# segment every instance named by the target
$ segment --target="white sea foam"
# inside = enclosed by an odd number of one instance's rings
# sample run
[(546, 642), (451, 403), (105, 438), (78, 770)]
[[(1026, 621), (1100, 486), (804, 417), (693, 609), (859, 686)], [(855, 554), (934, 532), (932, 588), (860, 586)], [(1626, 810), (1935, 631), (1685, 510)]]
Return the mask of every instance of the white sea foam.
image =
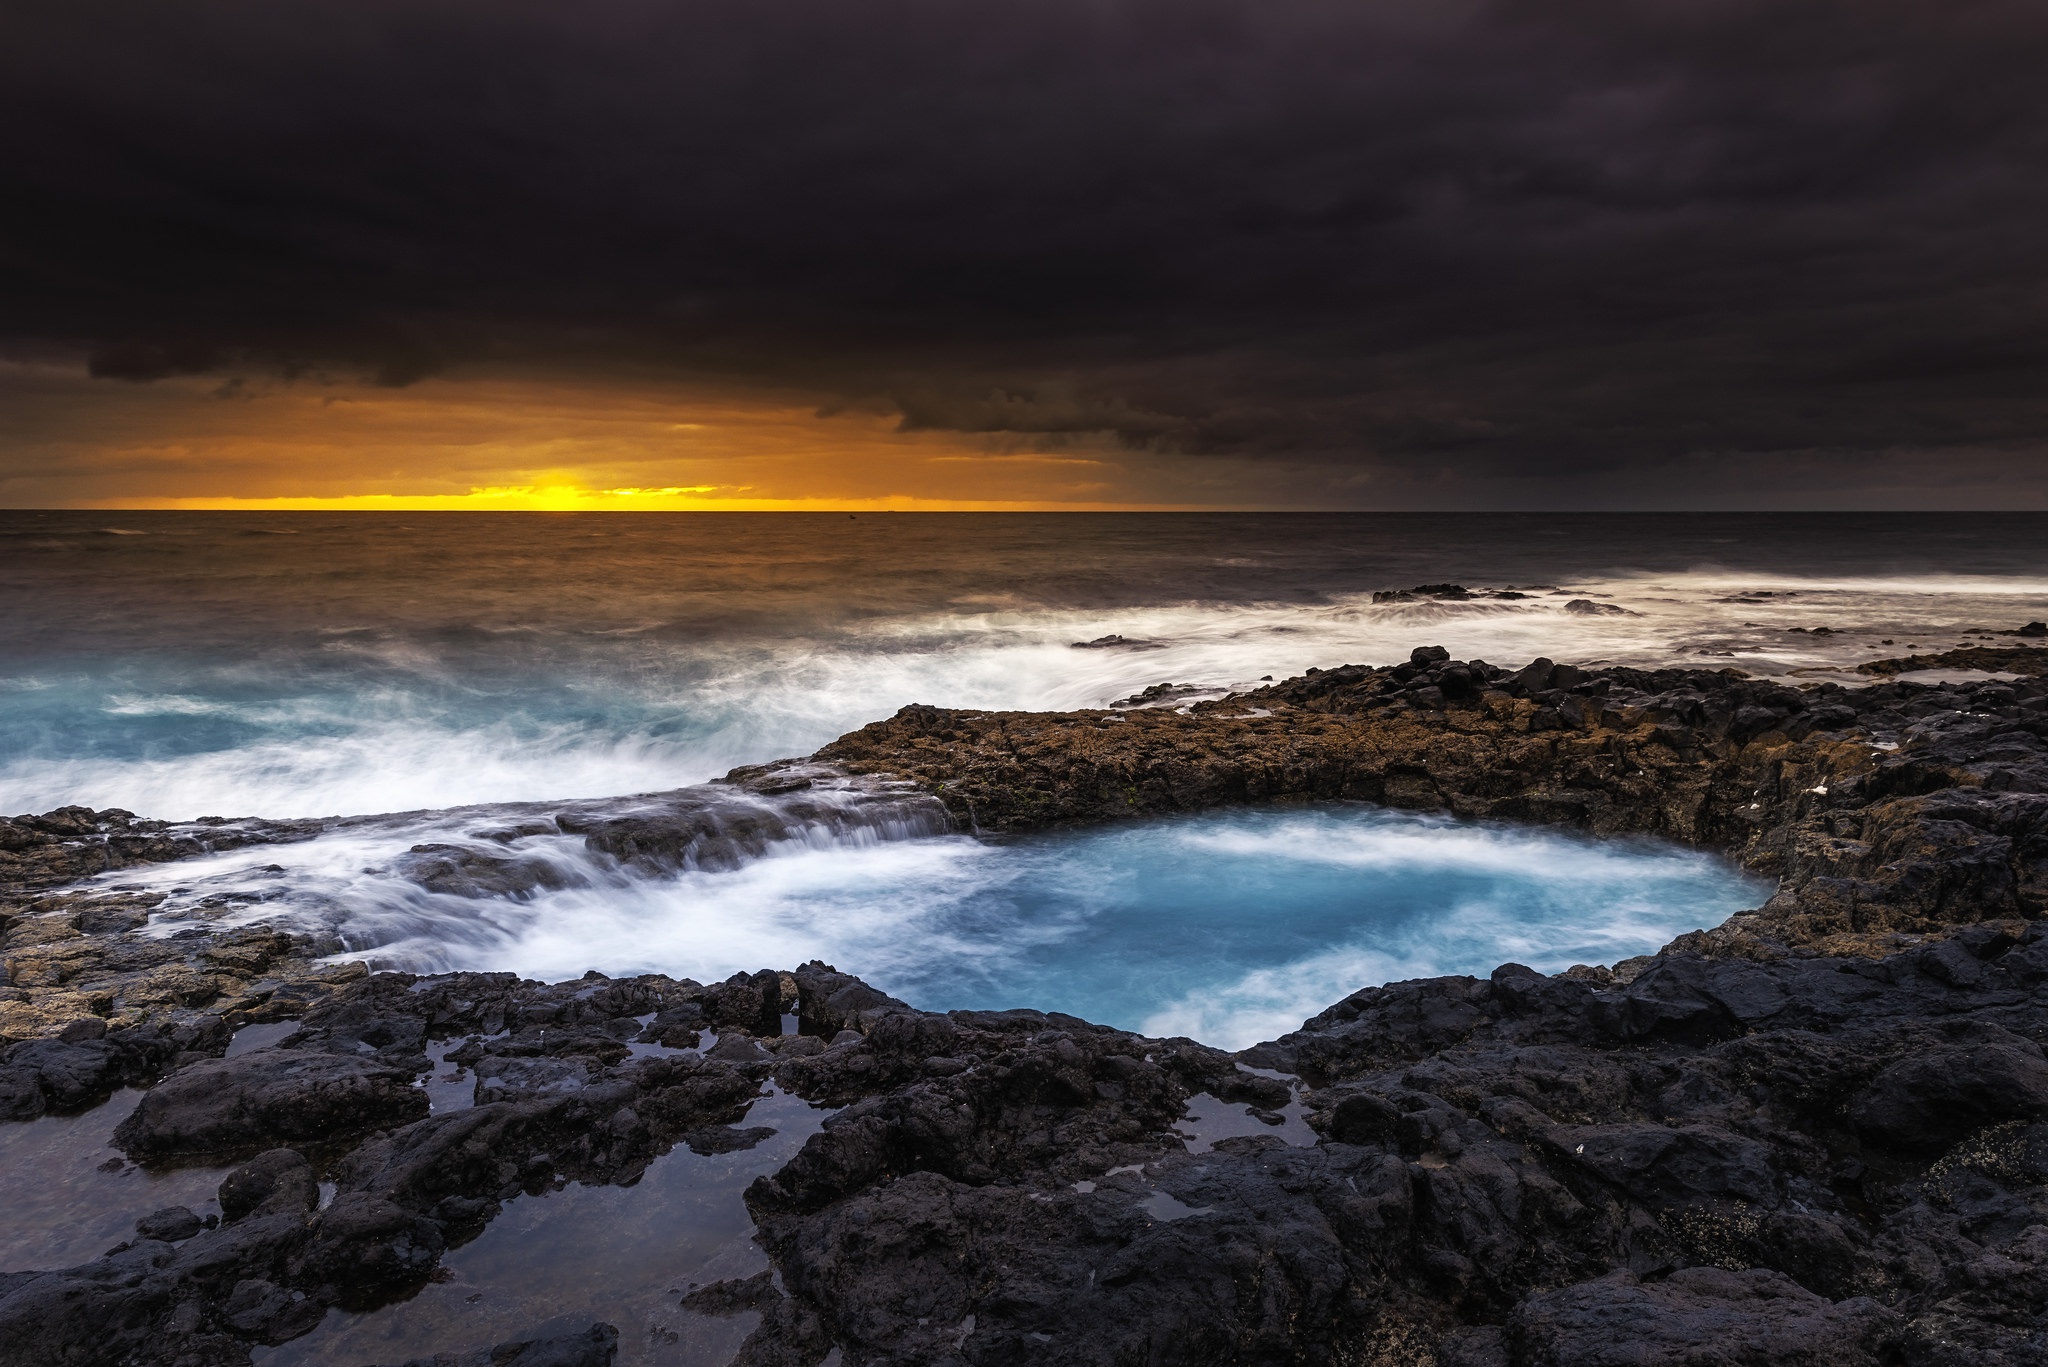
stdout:
[(1725, 919), (1725, 909), (1659, 904), (1626, 886), (1574, 886), (1566, 860), (1551, 859), (1551, 878), (1564, 877), (1565, 900), (1581, 912), (1597, 906), (1597, 915), (1568, 915), (1507, 899), (1462, 902), (1445, 915), (1373, 944), (1344, 944), (1282, 964), (1251, 969), (1232, 980), (1205, 985), (1159, 1006), (1142, 1020), (1142, 1033), (1164, 1037), (1183, 1035), (1234, 1050), (1298, 1029), (1304, 1021), (1362, 987), (1459, 973), (1483, 976), (1501, 963), (1517, 962), (1550, 974), (1575, 964), (1606, 964), (1655, 950), (1679, 934)]
[[(1304, 813), (1282, 821), (1179, 832), (1179, 844), (1212, 857), (1258, 861), (1280, 880), (1287, 864), (1336, 867), (1362, 875), (1358, 896), (1371, 898), (1371, 879), (1483, 878), (1494, 885), (1479, 896), (1466, 896), (1427, 920), (1377, 925), (1371, 934), (1183, 993), (1145, 1018), (1143, 1029), (1153, 1035), (1183, 1034), (1232, 1049), (1283, 1033), (1360, 986), (1453, 973), (1486, 973), (1502, 962), (1520, 962), (1549, 973), (1577, 963), (1608, 963), (1658, 947), (1680, 932), (1716, 924), (1734, 909), (1718, 896), (1728, 890), (1726, 866), (1710, 855), (1646, 841), (1592, 842), (1546, 833), (1456, 822), (1446, 818), (1386, 813), (1364, 822)], [(1759, 901), (1765, 889), (1754, 883), (1749, 889)]]
[[(1581, 882), (1631, 878), (1641, 852), (1652, 847), (1625, 840), (1591, 844), (1567, 840), (1548, 832), (1475, 825), (1440, 816), (1390, 813), (1373, 822), (1296, 821), (1263, 826), (1186, 830), (1173, 837), (1187, 849), (1231, 857), (1336, 866), (1348, 869), (1402, 872), (1455, 868), (1465, 871), (1544, 878), (1566, 878)], [(1714, 862), (1711, 856), (1656, 845), (1658, 859), (1692, 863), (1704, 868)]]
[(413, 971), (512, 971), (548, 981), (577, 976), (592, 968), (616, 974), (663, 971), (710, 979), (821, 956), (861, 964), (884, 979), (950, 960), (973, 960), (983, 972), (1045, 937), (1022, 929), (999, 944), (968, 939), (955, 922), (963, 901), (1006, 880), (998, 848), (964, 837), (890, 840), (874, 829), (805, 832), (736, 869), (648, 877), (591, 854), (576, 837), (544, 836), (515, 842), (519, 856), (547, 860), (567, 886), (518, 897), (470, 897), (426, 890), (395, 870), (399, 857), (417, 843), (465, 843), (478, 820), (397, 821), (338, 832), (303, 844), (242, 849), (190, 863), (123, 871), (119, 882), (169, 894), (157, 923), (167, 933), (198, 917), (225, 926), (280, 920), (310, 930), (336, 930), (355, 948), (346, 956)]
[[(700, 782), (738, 764), (800, 754), (907, 703), (990, 709), (1095, 708), (1164, 680), (1222, 692), (1341, 663), (1390, 663), (1424, 643), (1513, 668), (1540, 654), (1585, 664), (1734, 666), (1759, 676), (1865, 682), (1851, 667), (1871, 657), (1959, 645), (1963, 628), (2048, 616), (2048, 579), (1955, 575), (1856, 579), (1753, 575), (1706, 569), (1685, 574), (1582, 580), (1526, 598), (1374, 604), (1363, 594), (1318, 603), (1186, 603), (1103, 611), (1051, 611), (982, 596), (944, 611), (873, 619), (827, 633), (688, 641), (580, 633), (574, 648), (537, 635), (530, 679), (477, 678), (465, 644), (353, 634), (331, 637), (318, 653), (359, 669), (311, 680), (257, 657), (220, 665), (211, 691), (184, 679), (161, 688), (110, 686), (97, 705), (102, 718), (168, 729), (122, 746), (27, 744), (0, 763), (0, 810), (40, 810), (66, 803), (123, 807), (153, 815), (358, 813), (463, 803), (593, 797)], [(1072, 643), (1114, 634), (1154, 649), (1073, 649)], [(1610, 602), (1634, 615), (1576, 615), (1565, 606), (1581, 599)], [(535, 634), (516, 622), (487, 637)]]
[(0, 766), (0, 810), (41, 811), (74, 802), (100, 808), (116, 806), (165, 819), (185, 820), (207, 815), (315, 816), (400, 811), (555, 797), (595, 796), (663, 790), (703, 776), (702, 751), (685, 751), (647, 735), (606, 735), (564, 725), (536, 734), (503, 726), (448, 730), (426, 722), (362, 726), (342, 735), (309, 735), (175, 757), (19, 759)]

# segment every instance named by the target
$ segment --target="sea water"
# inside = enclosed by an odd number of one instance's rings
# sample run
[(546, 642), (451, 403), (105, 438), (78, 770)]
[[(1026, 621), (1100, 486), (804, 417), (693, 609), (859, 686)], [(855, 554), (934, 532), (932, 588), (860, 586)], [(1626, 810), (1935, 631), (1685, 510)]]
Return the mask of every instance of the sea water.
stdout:
[[(1103, 706), (1161, 681), (1218, 693), (1338, 663), (1392, 663), (1424, 643), (1512, 667), (1540, 654), (1575, 663), (1734, 667), (1765, 678), (1859, 680), (1858, 661), (1973, 642), (2048, 616), (2048, 518), (2014, 516), (718, 515), (11, 514), (0, 518), (0, 811), (115, 805), (152, 817), (408, 815), (339, 824), (318, 840), (110, 876), (167, 894), (155, 934), (198, 921), (292, 920), (337, 934), (348, 953), (387, 967), (509, 969), (544, 977), (654, 970), (701, 979), (823, 958), (925, 1008), (1033, 1006), (1228, 1045), (1269, 1036), (1367, 983), (1523, 961), (1542, 970), (1628, 957), (1763, 900), (1769, 890), (1698, 852), (1469, 825), (1351, 806), (1235, 812), (996, 843), (917, 825), (798, 831), (747, 863), (648, 878), (611, 866), (565, 835), (524, 836), (515, 851), (566, 870), (553, 888), (507, 897), (462, 898), (405, 881), (397, 858), (414, 843), (469, 841), (492, 805), (606, 800), (705, 782), (732, 766), (800, 754), (903, 705), (1051, 709)], [(1375, 593), (1444, 581), (1516, 595), (1375, 601)]]
[[(740, 764), (799, 754), (905, 704), (1028, 709), (1097, 707), (1162, 681), (1225, 690), (1345, 662), (1389, 664), (1423, 643), (1515, 668), (1540, 653), (1565, 662), (1733, 666), (1765, 677), (1836, 677), (1859, 661), (2048, 617), (2048, 519), (2037, 515), (677, 515), (304, 514), (0, 512), (0, 812), (38, 811), (73, 802), (163, 817), (349, 814), (634, 793), (701, 781)], [(1527, 593), (1518, 599), (1373, 603), (1374, 592), (1445, 581)], [(1141, 647), (1073, 649), (1112, 634)]]

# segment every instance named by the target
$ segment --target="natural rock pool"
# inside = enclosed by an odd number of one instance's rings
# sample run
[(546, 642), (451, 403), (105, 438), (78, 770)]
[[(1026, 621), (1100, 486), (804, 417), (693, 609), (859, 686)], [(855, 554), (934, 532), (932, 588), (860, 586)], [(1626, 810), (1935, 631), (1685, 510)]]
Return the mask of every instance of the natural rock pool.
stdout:
[[(1773, 887), (1719, 857), (1647, 840), (1606, 840), (1336, 803), (1309, 807), (1245, 809), (992, 841), (960, 836), (880, 840), (872, 829), (785, 838), (739, 868), (649, 876), (590, 852), (578, 838), (545, 832), (510, 840), (469, 834), (478, 818), (453, 814), (119, 875), (171, 893), (157, 917), (168, 928), (186, 916), (283, 917), (330, 928), (378, 968), (508, 970), (544, 980), (652, 971), (712, 981), (759, 964), (824, 959), (924, 1009), (1036, 1007), (1160, 1036), (1185, 1035), (1228, 1049), (1276, 1036), (1361, 985), (1449, 973), (1484, 973), (1509, 960), (1547, 971), (1638, 956), (1768, 899)], [(551, 886), (514, 896), (470, 896), (428, 888), (403, 873), (405, 851), (426, 839), (436, 848), (549, 861)]]
[(136, 1219), (166, 1207), (183, 1205), (202, 1216), (219, 1214), (214, 1194), (227, 1167), (219, 1165), (150, 1170), (129, 1162), (110, 1144), (114, 1129), (134, 1108), (142, 1093), (125, 1088), (96, 1108), (74, 1115), (45, 1116), (28, 1123), (0, 1125), (0, 1173), (7, 1174), (8, 1197), (0, 1203), (0, 1271), (72, 1265), (89, 1261), (119, 1242), (135, 1238)]
[[(6, 823), (18, 887), (66, 889), (8, 912), (8, 1017), (35, 1032), (0, 1060), (21, 1158), (110, 1137), (125, 1156), (56, 1173), (76, 1232), (25, 1222), (34, 1261), (0, 1284), (0, 1361), (168, 1361), (261, 1348), (272, 1362), (438, 1359), (698, 1367), (747, 1334), (746, 1361), (1127, 1362), (1163, 1343), (1254, 1345), (1274, 1359), (1448, 1360), (1488, 1367), (1726, 1357), (1835, 1363), (2040, 1360), (2048, 1201), (2047, 935), (2042, 932), (2043, 684), (1794, 689), (1721, 674), (1452, 665), (1425, 648), (1406, 667), (1332, 670), (1189, 712), (1001, 716), (909, 707), (808, 759), (736, 771), (729, 782), (625, 798), (311, 821), (159, 823), (71, 810)], [(818, 953), (928, 1005), (1040, 1005), (1225, 1040), (1278, 1033), (1240, 1054), (1037, 1010), (925, 1011), (814, 961)], [(1686, 848), (1390, 813), (1365, 801), (1666, 835)], [(1763, 908), (1689, 935), (1766, 892), (1694, 845), (1782, 879)], [(1524, 966), (1619, 959), (1679, 936), (1671, 953), (1552, 978)], [(396, 967), (479, 967), (528, 973), (372, 974), (350, 958)], [(137, 1235), (87, 1263), (52, 1267), (122, 1227)], [(202, 1194), (225, 1164), (214, 1228)]]

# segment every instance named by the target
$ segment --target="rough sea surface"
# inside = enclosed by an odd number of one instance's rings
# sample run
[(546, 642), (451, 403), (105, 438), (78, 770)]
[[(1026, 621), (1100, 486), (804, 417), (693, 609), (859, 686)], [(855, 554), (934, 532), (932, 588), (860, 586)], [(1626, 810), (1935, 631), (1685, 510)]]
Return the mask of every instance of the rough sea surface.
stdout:
[(1718, 861), (1663, 847), (1613, 848), (1350, 808), (1234, 815), (1001, 845), (907, 829), (806, 830), (747, 866), (641, 879), (599, 866), (566, 837), (533, 837), (533, 853), (562, 863), (559, 887), (484, 899), (428, 892), (388, 873), (413, 843), (456, 841), (492, 816), (453, 808), (617, 797), (704, 782), (737, 765), (800, 754), (905, 704), (1045, 710), (1103, 706), (1163, 682), (1199, 697), (1339, 663), (1390, 663), (1425, 643), (1513, 668), (1540, 654), (1581, 664), (1732, 666), (1760, 676), (1853, 682), (1858, 661), (1951, 647), (2048, 616), (2048, 520), (2036, 515), (336, 515), (17, 512), (0, 519), (0, 811), (114, 805), (155, 817), (412, 815), (350, 827), (309, 845), (121, 875), (168, 893), (161, 921), (287, 918), (333, 930), (353, 952), (387, 966), (507, 968), (544, 976), (653, 969), (703, 978), (821, 955), (925, 1007), (1031, 1005), (1229, 1044), (1265, 1037), (1367, 980), (1484, 969), (1510, 958), (1547, 969), (1641, 953), (1769, 895)]
[[(115, 804), (155, 816), (348, 814), (659, 790), (712, 777), (735, 765), (801, 753), (906, 703), (998, 708), (1096, 707), (1163, 680), (1224, 688), (1346, 662), (1387, 663), (1425, 642), (1511, 666), (1540, 653), (1577, 662), (1731, 664), (1760, 675), (1826, 671), (1907, 645), (1952, 646), (1963, 629), (2012, 627), (2048, 614), (2048, 519), (2038, 515), (1385, 515), (442, 515), (8, 512), (0, 523), (0, 811)], [(1438, 582), (1529, 591), (1529, 598), (1372, 604), (1373, 592)], [(1115, 634), (1155, 648), (1074, 650), (1071, 643)], [(1571, 602), (1608, 604), (1625, 613), (1571, 612)]]

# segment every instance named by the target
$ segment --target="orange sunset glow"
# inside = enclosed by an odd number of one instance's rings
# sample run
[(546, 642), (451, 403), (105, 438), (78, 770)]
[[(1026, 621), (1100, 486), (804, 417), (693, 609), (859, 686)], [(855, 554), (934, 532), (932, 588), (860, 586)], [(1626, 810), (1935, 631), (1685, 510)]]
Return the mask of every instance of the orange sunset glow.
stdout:
[(2048, 1367), (2048, 0), (0, 0), (0, 1367)]
[(146, 509), (605, 511), (1030, 510), (1192, 507), (1244, 498), (1225, 479), (1206, 492), (1163, 477), (1157, 461), (1104, 440), (1079, 440), (1050, 451), (1015, 440), (939, 431), (906, 431), (899, 415), (869, 412), (826, 414), (787, 395), (719, 395), (690, 390), (507, 377), (425, 382), (399, 391), (354, 384), (173, 378), (145, 387), (95, 381), (42, 366), (30, 407), (29, 446), (44, 458), (9, 480), (10, 502), (29, 505)]
[(1203, 510), (1894, 509), (2048, 507), (2040, 153), (2048, 27), (2039, 3), (1876, 1), (1845, 21), (1828, 0), (1674, 6), (1048, 0), (1019, 7), (931, 0), (524, 4), (306, 0), (282, 11), (225, 0), (28, 7), (0, 50), (0, 181), (0, 508)]

